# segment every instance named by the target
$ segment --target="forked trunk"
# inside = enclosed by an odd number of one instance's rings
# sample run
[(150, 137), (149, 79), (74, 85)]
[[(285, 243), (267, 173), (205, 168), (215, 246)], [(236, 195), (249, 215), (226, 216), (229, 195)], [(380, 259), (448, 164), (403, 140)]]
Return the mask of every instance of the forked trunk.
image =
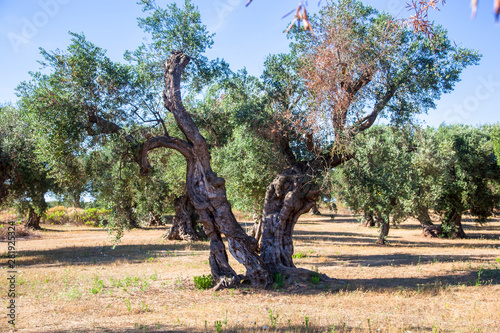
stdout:
[(195, 208), (186, 193), (174, 200), (175, 215), (172, 221), (172, 225), (170, 229), (163, 237), (164, 238), (170, 240), (198, 241), (208, 238), (204, 231), (197, 227), (198, 215)]
[(260, 250), (262, 259), (273, 274), (280, 273), (290, 274), (290, 268), (295, 268), (292, 258), (294, 250), (292, 237), (295, 225), (299, 217), (313, 207), (316, 203), (319, 192), (314, 189), (314, 185), (311, 181), (307, 174), (307, 169), (299, 166), (295, 166), (287, 169), (281, 174), (274, 179), (272, 183), (268, 186), (265, 199), (264, 208), (260, 226), (260, 233), (256, 233), (260, 238), (259, 242), (261, 245)]
[(445, 215), (442, 222), (440, 226), (432, 225), (434, 224), (426, 225), (422, 224), (423, 230), (423, 235), (427, 237), (435, 238), (439, 237), (444, 238), (452, 238), (450, 239), (459, 238), (467, 238), (462, 226), (461, 221), (461, 214), (456, 211), (451, 211)]
[(40, 227), (40, 217), (33, 208), (30, 208), (29, 211), (28, 218), (24, 226), (27, 229), (39, 230), (43, 229)]
[(445, 237), (450, 238), (460, 238), (462, 239), (467, 237), (463, 229), (461, 222), (462, 217), (461, 214), (454, 210), (445, 215), (445, 219), (443, 221), (441, 225), (442, 233)]
[(219, 177), (209, 167), (204, 167), (199, 160), (192, 161), (188, 160), (188, 168), (186, 185), (187, 191), (198, 214), (200, 222), (210, 241), (210, 256), (209, 261), (213, 278), (217, 281), (217, 287), (227, 287), (240, 281), (242, 277), (235, 273), (229, 264), (228, 258), (221, 234), (224, 234), (227, 238), (229, 251), (237, 261), (246, 267), (245, 279), (255, 286), (267, 287), (271, 282), (271, 277), (256, 252), (257, 246), (257, 241), (245, 233), (241, 226), (236, 220), (226, 197), (225, 180)]
[(136, 218), (133, 208), (133, 204), (131, 203), (127, 203), (118, 208), (120, 211), (121, 209), (121, 213), (127, 222), (130, 228), (140, 228), (140, 226)]

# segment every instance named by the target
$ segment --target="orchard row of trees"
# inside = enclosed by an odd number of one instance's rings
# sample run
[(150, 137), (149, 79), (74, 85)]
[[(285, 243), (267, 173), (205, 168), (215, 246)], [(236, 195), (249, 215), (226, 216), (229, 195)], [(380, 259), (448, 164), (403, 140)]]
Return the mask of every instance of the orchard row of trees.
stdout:
[[(354, 158), (332, 172), (332, 181), (335, 197), (340, 199), (350, 208), (364, 214), (364, 223), (368, 226), (380, 225), (381, 231), (378, 242), (383, 245), (389, 231), (390, 223), (399, 223), (411, 217), (417, 218), (421, 225), (425, 236), (434, 237), (466, 238), (461, 224), (462, 216), (467, 212), (481, 223), (485, 222), (500, 206), (500, 168), (493, 149), (494, 144), (498, 145), (498, 125), (479, 128), (470, 126), (455, 125), (436, 128), (396, 128), (389, 126), (377, 126), (357, 137), (352, 148), (356, 153)], [(438, 214), (441, 225), (435, 225), (431, 220), (429, 210)]]
[[(125, 53), (123, 62), (115, 62), (108, 58), (104, 49), (93, 44), (82, 34), (71, 33), (71, 43), (65, 50), (41, 51), (42, 71), (32, 73), (32, 79), (18, 86), (18, 105), (2, 107), (2, 116), (13, 119), (1, 122), (2, 175), (1, 200), (22, 203), (39, 216), (45, 210), (44, 196), (47, 191), (65, 195), (78, 204), (83, 193), (89, 193), (113, 212), (107, 226), (119, 232), (145, 218), (156, 220), (175, 205), (176, 217), (169, 237), (192, 239), (207, 237), (210, 241), (210, 264), (213, 277), (223, 286), (246, 281), (257, 286), (269, 286), (275, 273), (296, 278), (311, 275), (309, 271), (296, 268), (293, 263), (293, 230), (299, 216), (314, 206), (326, 190), (321, 185), (336, 178), (340, 197), (357, 209), (373, 214), (386, 226), (390, 215), (400, 216), (397, 200), (403, 200), (402, 194), (371, 188), (363, 172), (375, 175), (368, 167), (353, 167), (377, 162), (361, 142), (379, 139), (378, 132), (391, 133), (389, 129), (368, 130), (382, 116), (395, 127), (409, 126), (417, 115), (435, 107), (434, 101), (452, 89), (464, 68), (477, 63), (481, 57), (476, 52), (451, 43), (442, 27), (436, 27), (431, 41), (422, 33), (408, 29), (388, 15), (354, 0), (326, 4), (318, 15), (309, 19), (316, 26), (314, 35), (295, 27), (291, 29), (292, 41), (289, 53), (268, 55), (261, 78), (253, 77), (244, 70), (233, 72), (223, 59), (208, 60), (204, 54), (213, 44), (213, 37), (202, 23), (198, 9), (188, 0), (181, 9), (176, 3), (161, 7), (151, 0), (141, 0), (144, 16), (137, 21), (148, 37), (136, 49)], [(261, 215), (248, 235), (234, 218), (232, 207)], [(349, 194), (355, 191), (375, 192), (391, 204), (349, 200)], [(245, 276), (236, 274), (229, 264), (224, 235), (229, 251), (247, 270)], [(420, 201), (425, 209), (437, 209), (434, 191)], [(409, 156), (425, 156), (416, 139), (409, 150), (418, 152)], [(387, 142), (388, 152), (404, 138), (396, 136)], [(419, 178), (413, 175), (400, 186), (412, 188)], [(465, 205), (444, 211), (458, 215), (469, 208)], [(352, 185), (339, 181), (350, 177), (357, 180)], [(192, 219), (197, 219), (204, 231), (196, 229)], [(415, 138), (425, 131), (411, 131)], [(431, 169), (435, 161), (431, 159), (426, 162)], [(395, 182), (401, 175), (390, 173)]]

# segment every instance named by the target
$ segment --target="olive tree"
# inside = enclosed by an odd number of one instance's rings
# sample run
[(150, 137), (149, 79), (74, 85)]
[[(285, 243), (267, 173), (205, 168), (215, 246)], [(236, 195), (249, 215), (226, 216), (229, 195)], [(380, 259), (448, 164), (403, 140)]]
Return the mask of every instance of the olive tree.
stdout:
[(439, 232), (445, 236), (455, 238), (465, 238), (466, 236), (461, 224), (462, 216), (467, 212), (476, 217), (479, 222), (484, 222), (493, 213), (493, 209), (498, 205), (499, 198), (494, 189), (494, 184), (500, 180), (500, 168), (496, 162), (489, 130), (461, 125), (441, 126), (434, 134), (440, 159), (440, 174), (436, 181), (438, 185), (434, 209), (442, 215), (442, 222)]
[(355, 137), (351, 147), (356, 153), (354, 157), (335, 170), (336, 188), (337, 197), (345, 202), (348, 207), (354, 211), (363, 212), (368, 219), (375, 219), (380, 225), (380, 235), (377, 244), (384, 245), (389, 232), (390, 223), (400, 223), (410, 216), (412, 212), (412, 198), (415, 193), (413, 185), (414, 177), (413, 173), (412, 156), (413, 144), (411, 139), (400, 129), (387, 126), (376, 126)]
[(32, 128), (17, 108), (8, 105), (0, 107), (0, 167), (1, 171), (0, 186), (0, 204), (15, 206), (22, 213), (27, 213), (28, 217), (24, 227), (32, 229), (41, 229), (40, 220), (47, 208), (45, 196), (49, 190), (54, 190), (55, 186), (49, 175), (47, 166), (40, 161), (35, 151), (35, 146), (36, 137)]
[[(376, 10), (357, 1), (342, 0), (337, 3), (328, 3), (322, 9), (318, 17), (311, 19), (315, 28), (314, 35), (298, 31), (293, 47), (299, 58), (296, 70), (304, 85), (304, 96), (308, 102), (294, 108), (286, 108), (287, 119), (291, 120), (293, 130), (302, 141), (291, 141), (286, 134), (280, 146), (290, 166), (268, 186), (261, 224), (261, 255), (269, 270), (293, 275), (296, 270), (292, 260), (293, 248), (293, 230), (299, 216), (310, 209), (315, 203), (319, 194), (318, 188), (314, 181), (323, 171), (339, 166), (357, 153), (349, 148), (349, 144), (357, 134), (369, 129), (378, 118), (385, 117), (395, 124), (410, 123), (415, 115), (436, 107), (434, 101), (444, 93), (450, 92), (464, 68), (478, 62), (479, 56), (476, 52), (454, 45), (448, 38), (444, 29), (437, 27), (432, 42), (422, 34), (404, 28), (386, 14), (379, 14)], [(293, 151), (302, 142), (308, 152), (299, 156)], [(294, 106), (294, 95), (287, 95), (289, 105)], [(305, 112), (300, 112), (306, 104)]]
[[(191, 69), (207, 75), (216, 70), (221, 62), (206, 62), (202, 54), (212, 44), (212, 39), (201, 22), (196, 8), (186, 1), (184, 10), (173, 4), (164, 9), (155, 5), (153, 1), (143, 1), (144, 10), (151, 15), (140, 22), (145, 31), (152, 33), (150, 43), (141, 47), (132, 55), (131, 64), (122, 64), (111, 61), (102, 49), (87, 41), (83, 35), (73, 34), (72, 42), (65, 52), (49, 52), (42, 50), (43, 62), (49, 74), (34, 73), (32, 81), (21, 84), (18, 89), (24, 108), (41, 122), (50, 124), (57, 138), (62, 141), (69, 140), (83, 146), (111, 138), (122, 141), (138, 164), (142, 175), (149, 174), (152, 167), (148, 158), (150, 152), (160, 148), (176, 150), (184, 157), (186, 164), (186, 190), (199, 216), (200, 221), (210, 242), (210, 255), (209, 260), (213, 276), (221, 285), (235, 283), (243, 279), (230, 267), (222, 233), (227, 237), (230, 253), (247, 268), (245, 279), (255, 285), (264, 286), (270, 284), (271, 278), (264, 264), (256, 252), (257, 241), (246, 234), (234, 217), (226, 195), (225, 181), (212, 170), (208, 145), (183, 103), (181, 83), (183, 75), (194, 89), (199, 82), (199, 76), (190, 76)], [(152, 72), (157, 59), (166, 59), (163, 65), (163, 93), (158, 97), (158, 68)], [(156, 131), (142, 131), (147, 124), (155, 126)], [(175, 124), (176, 131), (168, 131), (167, 123)], [(157, 101), (162, 99), (164, 108), (155, 108)], [(188, 71), (183, 72), (193, 58), (193, 64)]]

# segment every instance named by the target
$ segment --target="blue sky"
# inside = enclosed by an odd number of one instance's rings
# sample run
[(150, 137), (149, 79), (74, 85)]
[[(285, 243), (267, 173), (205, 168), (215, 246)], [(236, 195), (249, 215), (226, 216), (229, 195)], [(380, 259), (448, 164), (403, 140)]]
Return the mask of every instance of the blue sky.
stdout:
[[(0, 102), (16, 102), (14, 90), (19, 82), (29, 79), (28, 71), (38, 71), (39, 46), (48, 50), (65, 49), (69, 42), (68, 31), (83, 32), (90, 41), (108, 50), (108, 54), (114, 61), (120, 61), (125, 50), (134, 50), (141, 42), (144, 35), (136, 23), (136, 17), (142, 15), (141, 10), (134, 0), (0, 0), (0, 71), (2, 78), (0, 82)], [(432, 19), (448, 29), (450, 38), (459, 45), (478, 50), (483, 56), (480, 65), (467, 68), (454, 92), (443, 96), (437, 104), (437, 108), (421, 118), (427, 125), (436, 126), (442, 123), (486, 124), (500, 122), (500, 27), (494, 23), (491, 1), (482, 0), (475, 20), (470, 20), (470, 9), (467, 1), (448, 1), (441, 11), (432, 13)], [(287, 51), (289, 41), (283, 33), (290, 19), (279, 19), (298, 5), (299, 0), (254, 0), (249, 7), (245, 7), (247, 0), (194, 0), (195, 4), (199, 7), (203, 21), (211, 32), (216, 32), (214, 48), (208, 52), (209, 58), (224, 58), (234, 70), (246, 67), (251, 74), (260, 75), (263, 62), (267, 54)], [(404, 0), (369, 0), (365, 2), (374, 6), (381, 11), (387, 11), (402, 16), (407, 15)], [(309, 12), (317, 12), (316, 1), (309, 1)], [(171, 1), (157, 0), (158, 5)]]

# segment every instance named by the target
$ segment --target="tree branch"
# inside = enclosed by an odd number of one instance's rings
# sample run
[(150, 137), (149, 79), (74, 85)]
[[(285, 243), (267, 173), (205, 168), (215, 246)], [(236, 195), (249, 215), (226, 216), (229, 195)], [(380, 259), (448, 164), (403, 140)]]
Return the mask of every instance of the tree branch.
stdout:
[(183, 70), (188, 65), (190, 58), (181, 51), (173, 51), (170, 57), (165, 63), (165, 75), (164, 73), (165, 88), (163, 96), (165, 106), (174, 116), (179, 128), (197, 152), (197, 156), (203, 159), (208, 163), (210, 159), (210, 157), (207, 144), (204, 138), (200, 133), (192, 118), (185, 108), (182, 101), (180, 84)]
[(371, 127), (380, 113), (387, 105), (394, 95), (396, 91), (396, 85), (391, 85), (388, 89), (384, 95), (375, 105), (371, 113), (361, 119), (352, 126), (350, 127), (354, 130), (360, 132), (365, 130)]
[(193, 147), (188, 143), (178, 138), (165, 136), (161, 136), (157, 137), (150, 138), (142, 145), (137, 156), (137, 161), (141, 169), (141, 175), (148, 175), (151, 168), (151, 166), (147, 158), (149, 152), (155, 149), (160, 148), (164, 148), (173, 149), (179, 152), (187, 159), (194, 159)]

